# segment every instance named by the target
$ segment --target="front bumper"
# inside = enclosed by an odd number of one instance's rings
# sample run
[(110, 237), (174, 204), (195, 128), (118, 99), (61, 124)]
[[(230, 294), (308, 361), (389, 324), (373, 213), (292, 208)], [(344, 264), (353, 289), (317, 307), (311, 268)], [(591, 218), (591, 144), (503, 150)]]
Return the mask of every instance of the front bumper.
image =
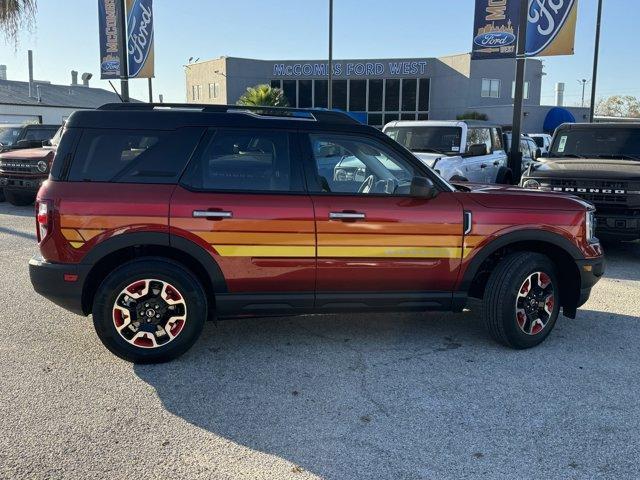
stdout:
[(36, 292), (58, 305), (74, 313), (81, 315), (86, 315), (83, 309), (82, 298), (84, 281), (88, 273), (88, 269), (82, 265), (72, 264), (62, 264), (50, 263), (44, 260), (41, 256), (37, 255), (32, 258), (29, 262), (29, 271), (31, 282)]
[(634, 215), (616, 214), (604, 212), (600, 213), (596, 208), (596, 233), (599, 238), (607, 239), (630, 240), (634, 240), (640, 238), (640, 215)]
[(605, 270), (605, 261), (604, 257), (598, 257), (590, 259), (576, 260), (576, 261), (580, 274), (580, 290), (577, 307), (582, 306), (588, 300), (592, 287), (603, 277)]
[(13, 191), (29, 193), (37, 193), (40, 187), (46, 178), (31, 177), (27, 178), (9, 177), (3, 176), (5, 177), (0, 177), (0, 188)]

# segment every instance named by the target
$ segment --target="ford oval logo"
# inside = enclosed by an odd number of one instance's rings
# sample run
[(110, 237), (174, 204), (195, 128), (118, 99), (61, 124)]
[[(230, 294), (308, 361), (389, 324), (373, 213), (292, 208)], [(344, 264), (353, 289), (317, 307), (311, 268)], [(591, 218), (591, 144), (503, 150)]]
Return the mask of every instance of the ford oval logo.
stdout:
[(136, 77), (144, 67), (153, 46), (153, 23), (152, 0), (135, 0), (128, 15), (128, 43), (127, 41), (129, 77)]
[(556, 38), (564, 26), (576, 0), (537, 0), (529, 2), (528, 13), (527, 17), (528, 23), (526, 38), (526, 54), (530, 56), (537, 55), (550, 45)]
[(104, 71), (119, 71), (120, 66), (120, 62), (117, 60), (110, 60), (108, 61), (103, 61), (101, 65), (101, 69)]
[(508, 32), (489, 32), (476, 36), (473, 41), (477, 45), (483, 47), (501, 47), (510, 45), (514, 43), (516, 39), (515, 35)]

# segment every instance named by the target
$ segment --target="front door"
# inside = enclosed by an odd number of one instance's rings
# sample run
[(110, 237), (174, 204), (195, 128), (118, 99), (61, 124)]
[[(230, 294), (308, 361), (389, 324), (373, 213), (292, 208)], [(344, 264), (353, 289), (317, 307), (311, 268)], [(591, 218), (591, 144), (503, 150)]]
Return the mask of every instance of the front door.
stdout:
[(471, 182), (486, 183), (495, 183), (494, 157), (492, 150), (493, 150), (490, 129), (485, 127), (480, 128), (476, 127), (472, 127), (467, 130), (467, 149), (470, 145), (479, 144), (486, 144), (486, 154), (472, 157), (467, 157), (464, 159), (470, 166), (471, 176), (467, 177)]
[(173, 242), (178, 236), (198, 244), (213, 256), (223, 275), (226, 291), (216, 295), (217, 309), (224, 312), (225, 308), (253, 313), (312, 307), (315, 285), (315, 229), (312, 202), (304, 190), (302, 178), (302, 167), (293, 132), (256, 129), (219, 129), (208, 134), (186, 171), (171, 200), (170, 225)]
[[(308, 182), (315, 211), (317, 238), (317, 284), (316, 305), (319, 309), (350, 305), (424, 308), (449, 301), (462, 256), (463, 211), (453, 192), (442, 191), (433, 199), (409, 197), (409, 185), (418, 170), (407, 158), (381, 140), (374, 137), (326, 133), (311, 133), (302, 137), (302, 145), (310, 158), (308, 175), (314, 177)], [(327, 151), (340, 152), (341, 156), (329, 173), (322, 154)]]

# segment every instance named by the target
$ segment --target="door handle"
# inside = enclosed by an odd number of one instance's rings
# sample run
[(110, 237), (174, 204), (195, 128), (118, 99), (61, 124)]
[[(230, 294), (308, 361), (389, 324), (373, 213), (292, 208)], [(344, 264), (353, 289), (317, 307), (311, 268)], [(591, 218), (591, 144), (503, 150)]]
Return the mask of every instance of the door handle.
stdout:
[(348, 212), (329, 212), (329, 219), (334, 220), (354, 220), (365, 219), (366, 216), (365, 213), (359, 212)]
[(231, 211), (211, 210), (194, 210), (192, 215), (194, 219), (195, 218), (217, 219), (232, 218), (233, 215)]
[(494, 167), (495, 166), (497, 166), (501, 163), (497, 160), (493, 162)]
[(482, 163), (480, 166), (480, 168), (485, 168), (488, 166), (486, 164)]

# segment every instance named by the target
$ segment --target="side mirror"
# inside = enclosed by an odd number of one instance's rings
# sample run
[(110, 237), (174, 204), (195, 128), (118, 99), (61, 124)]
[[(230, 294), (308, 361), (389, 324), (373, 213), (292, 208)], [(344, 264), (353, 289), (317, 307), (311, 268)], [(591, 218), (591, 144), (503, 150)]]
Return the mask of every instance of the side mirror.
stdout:
[(410, 196), (414, 197), (425, 198), (432, 198), (437, 195), (437, 191), (434, 185), (431, 180), (425, 177), (415, 176), (411, 179), (410, 190)]
[(483, 143), (479, 143), (477, 144), (472, 144), (468, 147), (467, 152), (469, 156), (483, 156), (488, 154), (487, 145)]
[(542, 156), (542, 152), (540, 148), (537, 148), (535, 152), (535, 156), (534, 159), (537, 159), (541, 157)]

